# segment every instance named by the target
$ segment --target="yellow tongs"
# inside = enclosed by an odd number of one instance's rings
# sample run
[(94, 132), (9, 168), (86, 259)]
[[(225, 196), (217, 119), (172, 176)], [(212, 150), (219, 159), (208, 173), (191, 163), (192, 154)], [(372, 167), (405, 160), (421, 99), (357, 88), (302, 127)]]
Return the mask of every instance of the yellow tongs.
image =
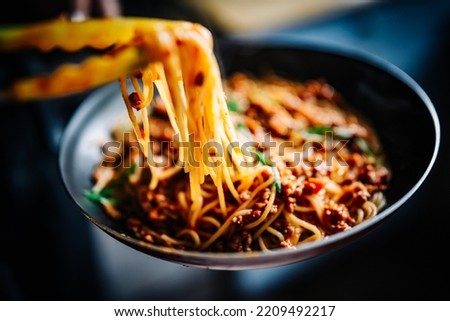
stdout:
[(149, 47), (160, 30), (166, 30), (172, 23), (158, 19), (136, 18), (99, 18), (82, 21), (73, 21), (61, 19), (20, 26), (11, 26), (0, 28), (0, 52), (13, 52), (25, 49), (36, 49), (44, 53), (57, 49), (67, 52), (75, 52), (85, 48), (90, 48), (100, 51), (100, 55), (93, 55), (88, 57), (79, 64), (71, 63), (64, 63), (49, 74), (43, 75), (36, 75), (16, 81), (8, 88), (1, 93), (2, 99), (13, 99), (19, 101), (53, 98), (83, 91), (99, 86), (137, 72), (151, 61), (151, 57)]

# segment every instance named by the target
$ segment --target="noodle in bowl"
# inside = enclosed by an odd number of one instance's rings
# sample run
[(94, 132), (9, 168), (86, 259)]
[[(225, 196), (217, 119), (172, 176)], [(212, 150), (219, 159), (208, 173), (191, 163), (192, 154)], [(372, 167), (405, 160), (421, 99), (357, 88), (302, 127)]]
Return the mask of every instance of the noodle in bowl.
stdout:
[[(191, 266), (219, 269), (243, 269), (283, 265), (309, 258), (350, 242), (377, 225), (396, 210), (415, 192), (430, 170), (437, 153), (439, 128), (434, 109), (423, 91), (407, 76), (389, 64), (361, 54), (337, 48), (275, 46), (236, 43), (223, 45), (221, 56), (228, 79), (226, 83), (227, 110), (236, 135), (228, 133), (226, 144), (235, 141), (250, 147), (239, 156), (239, 161), (250, 165), (218, 180), (220, 170), (212, 171), (190, 184), (184, 166), (174, 166), (180, 159), (180, 147), (161, 143), (165, 141), (183, 142), (186, 136), (174, 141), (175, 130), (164, 101), (155, 98), (149, 110), (148, 137), (160, 143), (150, 145), (152, 160), (159, 162), (155, 173), (148, 167), (149, 154), (143, 154), (137, 137), (132, 127), (114, 127), (118, 120), (127, 116), (119, 105), (123, 102), (115, 86), (105, 86), (86, 100), (74, 116), (63, 137), (60, 162), (62, 177), (70, 194), (91, 221), (110, 235), (136, 249), (163, 259)], [(427, 128), (426, 157), (413, 162), (414, 171), (408, 175), (401, 163), (407, 159), (407, 146), (398, 146), (404, 132), (388, 120), (401, 108), (418, 111), (408, 116), (413, 121), (402, 126), (413, 126), (419, 122)], [(228, 149), (217, 150), (221, 145), (210, 144), (207, 149), (209, 162), (218, 161), (215, 157)], [(104, 144), (111, 141), (111, 133), (121, 144), (123, 153), (109, 148)], [(201, 186), (202, 201), (194, 205), (192, 186)], [(277, 97), (283, 97), (283, 108), (274, 107), (272, 93), (278, 90)], [(132, 202), (118, 203), (115, 194), (126, 195), (135, 197)], [(157, 186), (149, 187), (156, 172), (159, 178)], [(275, 153), (264, 146), (267, 142), (275, 144)], [(118, 184), (125, 172), (128, 176), (125, 184)], [(214, 188), (220, 185), (225, 188), (222, 195)], [(324, 151), (339, 151), (328, 158)], [(348, 104), (356, 110), (340, 110)], [(280, 153), (279, 145), (285, 146), (286, 153)], [(86, 199), (86, 191), (97, 192), (89, 194), (92, 200)], [(294, 101), (299, 101), (302, 107), (298, 111)], [(264, 78), (267, 73), (281, 77)], [(226, 123), (218, 133), (227, 132)], [(293, 155), (303, 156), (294, 163)], [(135, 122), (142, 126), (142, 117)], [(306, 144), (310, 153), (303, 153)], [(181, 157), (181, 161), (189, 161), (188, 157)], [(233, 166), (233, 158), (227, 165)]]

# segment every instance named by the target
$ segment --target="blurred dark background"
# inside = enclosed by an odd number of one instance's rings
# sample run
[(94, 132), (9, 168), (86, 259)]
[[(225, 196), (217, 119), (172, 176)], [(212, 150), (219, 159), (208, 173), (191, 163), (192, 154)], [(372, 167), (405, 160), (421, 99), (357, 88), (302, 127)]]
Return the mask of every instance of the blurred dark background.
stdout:
[[(417, 192), (395, 215), (369, 234), (350, 245), (325, 255), (304, 262), (276, 268), (234, 272), (206, 270), (181, 266), (150, 257), (128, 248), (100, 231), (83, 216), (67, 194), (61, 180), (58, 167), (58, 142), (73, 112), (89, 92), (49, 101), (17, 105), (0, 103), (0, 123), (2, 143), (0, 162), (1, 185), (0, 282), (0, 300), (324, 300), (450, 300), (450, 282), (448, 256), (450, 216), (448, 201), (450, 189), (446, 183), (450, 181), (448, 128), (450, 99), (448, 86), (450, 79), (450, 1), (388, 1), (376, 2), (316, 1), (321, 7), (299, 7), (300, 1), (286, 1), (286, 8), (280, 10), (281, 2), (266, 0), (257, 4), (247, 0), (245, 7), (239, 6), (245, 1), (131, 1), (121, 2), (121, 15), (158, 17), (199, 21), (212, 30), (217, 40), (236, 37), (252, 37), (289, 40), (293, 42), (305, 40), (341, 44), (370, 52), (398, 66), (413, 78), (427, 93), (434, 104), (441, 122), (442, 142), (437, 161), (429, 176)], [(0, 11), (0, 24), (23, 23), (55, 17), (72, 9), (63, 1), (15, 1), (10, 3), (10, 9)], [(38, 58), (31, 52), (0, 56), (0, 86), (19, 76), (52, 68), (63, 59), (61, 52)], [(91, 16), (100, 15), (99, 9), (92, 9)], [(410, 157), (421, 157), (419, 147), (418, 154)], [(75, 60), (83, 56), (73, 55)]]

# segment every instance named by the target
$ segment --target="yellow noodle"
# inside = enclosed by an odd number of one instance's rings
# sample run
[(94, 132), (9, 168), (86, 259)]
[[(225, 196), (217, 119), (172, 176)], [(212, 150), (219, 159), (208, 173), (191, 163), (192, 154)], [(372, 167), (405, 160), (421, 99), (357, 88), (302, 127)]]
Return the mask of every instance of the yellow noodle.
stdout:
[(269, 198), (266, 206), (263, 212), (259, 218), (255, 221), (246, 225), (245, 224), (245, 229), (251, 229), (257, 226), (266, 219), (268, 215), (272, 208), (276, 195), (275, 187), (276, 186), (272, 185)]
[(282, 233), (269, 226), (270, 227), (267, 227), (266, 231), (271, 234), (276, 236), (280, 241), (284, 241), (285, 239)]
[(281, 204), (276, 214), (274, 215), (269, 219), (261, 226), (259, 228), (253, 235), (253, 239), (257, 239), (272, 223), (276, 220), (283, 211), (284, 209), (284, 204)]
[(244, 209), (235, 212), (231, 215), (228, 218), (216, 232), (205, 242), (198, 248), (202, 250), (203, 250), (207, 248), (216, 240), (223, 234), (225, 233), (228, 227), (232, 222), (235, 217), (248, 215), (251, 214), (252, 210), (250, 209)]

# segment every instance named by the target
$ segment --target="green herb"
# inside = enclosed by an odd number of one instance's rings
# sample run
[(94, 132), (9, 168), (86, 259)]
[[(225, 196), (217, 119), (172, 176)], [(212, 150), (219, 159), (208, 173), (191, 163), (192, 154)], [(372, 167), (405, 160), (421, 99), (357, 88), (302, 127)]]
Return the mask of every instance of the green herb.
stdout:
[(100, 191), (99, 192), (91, 190), (85, 190), (84, 195), (86, 198), (95, 203), (101, 204), (102, 202), (102, 200), (106, 200), (113, 205), (116, 205), (118, 201), (113, 198), (108, 197), (110, 196), (105, 195), (105, 189), (104, 189)]
[[(257, 150), (255, 152), (257, 158), (258, 156), (258, 160), (261, 164), (265, 165), (269, 165), (266, 162), (271, 160), (267, 160), (263, 153), (261, 151)], [(270, 166), (272, 166), (271, 164)]]
[(305, 132), (308, 134), (325, 135), (328, 132), (332, 132), (333, 130), (333, 128), (332, 127), (324, 126), (316, 126), (314, 127), (309, 128), (303, 132)]
[(227, 103), (228, 110), (234, 112), (239, 112), (240, 110), (239, 111), (239, 106), (237, 102), (233, 100), (228, 100)]
[(306, 136), (313, 135), (317, 135), (324, 136), (328, 133), (333, 133), (333, 136), (337, 138), (338, 139), (349, 139), (353, 137), (353, 133), (352, 133), (348, 130), (344, 128), (339, 127), (321, 126), (317, 126), (309, 128), (303, 132)]
[(128, 180), (129, 176), (135, 172), (137, 166), (134, 164), (128, 168), (125, 168), (120, 174), (118, 178), (112, 181), (106, 185), (106, 187), (99, 191), (87, 190), (84, 193), (85, 197), (91, 201), (95, 203), (100, 203), (104, 199), (108, 200), (113, 205), (117, 203), (117, 201), (114, 197), (114, 191), (115, 191), (123, 187)]
[(327, 132), (332, 132), (334, 137), (341, 140), (348, 140), (352, 139), (355, 144), (357, 145), (361, 152), (370, 157), (374, 158), (377, 163), (377, 158), (375, 152), (371, 148), (366, 140), (365, 140), (359, 136), (353, 134), (352, 132), (345, 128), (339, 127), (317, 126), (309, 128), (303, 132), (305, 136), (312, 135), (316, 135), (325, 136)]
[(354, 141), (355, 143), (362, 152), (367, 155), (373, 157), (375, 157), (375, 154), (368, 144), (365, 140), (358, 136), (355, 136)]
[(241, 122), (237, 122), (236, 128), (239, 130), (247, 130), (249, 131), (248, 127), (244, 124)]
[(273, 166), (271, 167), (275, 178), (274, 184), (277, 191), (278, 192), (280, 193), (281, 191), (281, 181), (280, 174), (277, 168), (278, 167)]
[(84, 197), (85, 195), (89, 200), (93, 202), (100, 203), (102, 198), (103, 198), (99, 192), (96, 192), (92, 190), (85, 190), (84, 193)]
[(110, 182), (105, 189), (107, 188), (111, 189), (115, 189), (123, 187), (123, 186), (128, 180), (130, 175), (132, 175), (136, 170), (137, 166), (136, 164), (132, 164), (130, 167), (126, 168), (122, 171), (117, 179)]
[(264, 165), (270, 166), (274, 175), (275, 180), (274, 183), (277, 192), (281, 192), (281, 181), (280, 174), (274, 162), (271, 160), (265, 157), (261, 151), (257, 150), (256, 149), (255, 153), (260, 163)]

